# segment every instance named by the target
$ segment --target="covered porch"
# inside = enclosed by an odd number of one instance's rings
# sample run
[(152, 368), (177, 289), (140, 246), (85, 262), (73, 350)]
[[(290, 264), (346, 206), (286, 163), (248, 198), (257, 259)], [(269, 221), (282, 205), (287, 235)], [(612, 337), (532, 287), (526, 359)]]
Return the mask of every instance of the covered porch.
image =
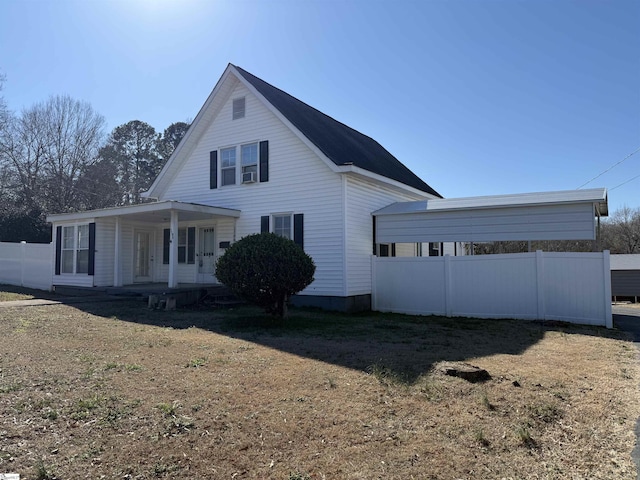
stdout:
[[(174, 201), (163, 201), (137, 205), (49, 216), (47, 220), (53, 223), (55, 235), (55, 269), (53, 285), (96, 287), (111, 287), (136, 286), (142, 288), (146, 285), (161, 284), (166, 288), (175, 288), (187, 284), (215, 284), (215, 261), (236, 238), (236, 221), (241, 212), (234, 209)], [(88, 265), (84, 268), (85, 256)]]

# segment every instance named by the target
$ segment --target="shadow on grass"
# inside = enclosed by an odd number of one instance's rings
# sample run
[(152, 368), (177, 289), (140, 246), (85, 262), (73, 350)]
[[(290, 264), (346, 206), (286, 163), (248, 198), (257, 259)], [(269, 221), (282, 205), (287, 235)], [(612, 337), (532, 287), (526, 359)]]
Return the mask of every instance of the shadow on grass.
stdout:
[(614, 338), (625, 338), (624, 333), (603, 328), (560, 324), (546, 324), (516, 320), (492, 320), (465, 318), (424, 317), (377, 313), (346, 314), (307, 309), (292, 309), (288, 320), (283, 321), (266, 315), (256, 308), (247, 307), (225, 310), (195, 309), (169, 312), (149, 310), (143, 302), (88, 303), (73, 306), (94, 315), (142, 324), (179, 329), (195, 327), (211, 332), (252, 342), (292, 354), (383, 376), (399, 382), (411, 384), (430, 370), (434, 363), (444, 361), (465, 361), (473, 358), (501, 354), (518, 355), (542, 339), (546, 331), (558, 331), (568, 334), (575, 333)]

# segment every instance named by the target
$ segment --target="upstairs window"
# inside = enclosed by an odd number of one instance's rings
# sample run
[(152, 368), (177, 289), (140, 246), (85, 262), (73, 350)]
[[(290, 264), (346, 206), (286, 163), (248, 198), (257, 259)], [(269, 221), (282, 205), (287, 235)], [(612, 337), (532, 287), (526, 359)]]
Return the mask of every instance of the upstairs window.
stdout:
[(232, 185), (236, 183), (236, 150), (234, 146), (233, 148), (221, 149), (221, 186)]
[(258, 170), (258, 143), (252, 143), (254, 144), (242, 145), (241, 149), (242, 182), (245, 183), (254, 182), (258, 180), (257, 176)]
[(232, 120), (240, 119), (245, 117), (245, 97), (241, 97), (233, 100), (232, 113)]

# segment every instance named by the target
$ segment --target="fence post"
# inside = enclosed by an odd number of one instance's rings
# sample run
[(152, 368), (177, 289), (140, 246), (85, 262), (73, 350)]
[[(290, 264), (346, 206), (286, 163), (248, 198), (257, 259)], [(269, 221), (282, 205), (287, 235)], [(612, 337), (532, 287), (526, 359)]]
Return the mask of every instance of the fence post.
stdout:
[(20, 260), (21, 277), (20, 286), (24, 287), (25, 264), (26, 256), (26, 241), (21, 241), (20, 244)]
[(537, 305), (537, 318), (540, 320), (544, 320), (546, 314), (545, 309), (544, 286), (544, 259), (542, 250), (536, 250), (535, 258), (536, 264), (536, 283)]
[(611, 280), (610, 257), (610, 251), (605, 249), (602, 253), (603, 263), (604, 301), (605, 323), (606, 328), (613, 328), (612, 312), (611, 297)]
[(451, 259), (449, 254), (444, 256), (444, 272), (445, 302), (445, 313), (446, 317), (451, 317), (453, 310), (452, 300), (451, 269)]

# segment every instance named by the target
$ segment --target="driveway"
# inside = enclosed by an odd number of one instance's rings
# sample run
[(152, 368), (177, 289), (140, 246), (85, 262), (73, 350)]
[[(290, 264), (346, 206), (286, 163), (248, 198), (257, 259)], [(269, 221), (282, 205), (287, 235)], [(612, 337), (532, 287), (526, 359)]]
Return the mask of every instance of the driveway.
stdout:
[[(640, 349), (640, 304), (620, 304), (612, 306), (613, 318), (614, 327), (632, 334), (636, 347)], [(637, 473), (637, 480), (640, 480), (640, 419), (637, 420), (635, 429), (636, 439), (636, 445), (632, 453), (632, 457), (636, 465)]]
[(640, 304), (619, 304), (612, 306), (613, 318), (613, 322), (615, 327), (628, 332), (632, 334), (636, 344), (640, 349)]

